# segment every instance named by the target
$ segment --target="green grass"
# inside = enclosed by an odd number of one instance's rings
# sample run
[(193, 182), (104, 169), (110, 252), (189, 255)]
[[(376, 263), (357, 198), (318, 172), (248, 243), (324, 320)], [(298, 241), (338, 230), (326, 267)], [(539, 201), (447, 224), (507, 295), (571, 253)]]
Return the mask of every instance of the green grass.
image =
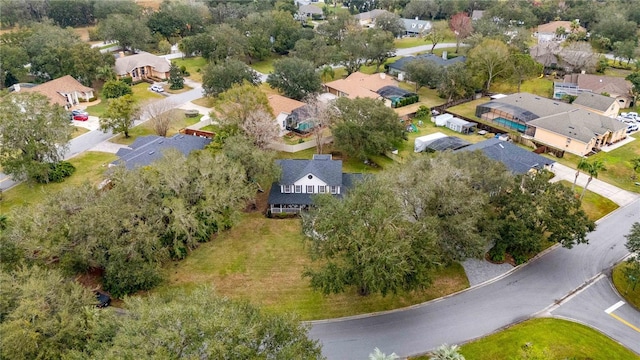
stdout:
[(86, 182), (96, 185), (100, 183), (103, 179), (103, 175), (109, 163), (117, 159), (116, 155), (108, 153), (88, 151), (82, 154), (69, 160), (76, 168), (75, 173), (61, 183), (37, 184), (33, 184), (21, 183), (10, 189), (3, 192), (0, 204), (0, 213), (6, 213), (17, 206), (38, 203), (48, 194), (56, 192), (68, 186), (76, 186)]
[(310, 288), (309, 281), (301, 276), (304, 267), (311, 264), (304, 245), (299, 219), (266, 219), (262, 213), (243, 214), (240, 224), (234, 228), (217, 236), (213, 241), (204, 244), (183, 261), (173, 263), (167, 268), (168, 282), (155, 291), (161, 292), (173, 287), (192, 288), (200, 284), (212, 284), (220, 295), (249, 301), (270, 312), (294, 312), (306, 320), (337, 317), (393, 309), (419, 303), (469, 287), (462, 266), (456, 265), (434, 272), (434, 283), (426, 290), (383, 297), (379, 295), (359, 296), (354, 288), (343, 294), (326, 296)]
[(208, 63), (206, 59), (202, 57), (198, 56), (198, 57), (185, 58), (181, 59), (174, 59), (170, 61), (174, 62), (178, 67), (184, 66), (189, 74), (188, 78), (194, 81), (198, 82), (202, 82), (202, 72)]
[(565, 320), (546, 318), (548, 319), (533, 319), (514, 326), (501, 332), (462, 346), (461, 352), (467, 359), (480, 360), (511, 359), (525, 358), (522, 347), (529, 343), (532, 352), (542, 352), (540, 359), (581, 359), (585, 360), (590, 359), (639, 359), (638, 355), (629, 350), (603, 334), (586, 326)]
[(73, 133), (72, 131), (71, 139), (76, 138), (88, 132), (89, 132), (89, 130), (85, 128), (77, 126), (74, 126)]
[(394, 41), (395, 47), (399, 49), (415, 47), (418, 46), (429, 45), (432, 43), (428, 41), (425, 41), (425, 39), (421, 37), (403, 37), (405, 38), (397, 39)]
[(640, 283), (635, 285), (637, 286), (633, 290), (633, 286), (624, 272), (625, 269), (630, 266), (627, 262), (622, 262), (616, 266), (613, 270), (613, 283), (617, 290), (629, 304), (633, 305), (635, 308), (640, 310)]
[(378, 69), (378, 71), (376, 71), (376, 65), (363, 66), (360, 68), (360, 72), (367, 74), (373, 74), (379, 72), (384, 72), (384, 65), (392, 63), (401, 58), (400, 56), (395, 56), (397, 57), (392, 57), (386, 60), (384, 64), (381, 65)]
[[(133, 143), (137, 137), (151, 135), (155, 135), (155, 131), (153, 129), (150, 120), (144, 123), (130, 129), (129, 134), (129, 138), (125, 138), (124, 134), (120, 134), (109, 141), (120, 144), (129, 145)], [(199, 115), (195, 117), (186, 117), (183, 110), (174, 109), (171, 110), (173, 119), (166, 136), (169, 137), (177, 133), (181, 129), (199, 122), (203, 115)]]
[[(617, 204), (607, 198), (588, 190), (587, 191), (582, 201), (582, 208), (591, 220), (595, 221), (615, 210), (619, 207)], [(574, 191), (578, 197), (582, 194), (583, 188), (576, 185)], [(571, 189), (572, 182), (565, 180), (561, 180), (560, 183)]]
[[(524, 81), (521, 85), (520, 92), (527, 92), (548, 98), (552, 98), (553, 88), (553, 78), (549, 77), (537, 78), (538, 77)], [(497, 81), (492, 83), (491, 90), (492, 92), (509, 94), (518, 92), (517, 84), (515, 84), (505, 81)]]
[[(132, 97), (136, 100), (138, 104), (142, 104), (148, 101), (155, 99), (159, 99), (163, 98), (163, 95), (158, 94), (148, 89), (150, 85), (145, 82), (143, 82), (132, 86), (132, 90), (133, 92)], [(103, 98), (98, 104), (87, 107), (86, 111), (93, 116), (102, 117), (106, 111), (108, 106), (108, 100)]]
[(273, 62), (281, 58), (281, 56), (274, 54), (272, 56), (267, 59), (263, 60), (264, 61), (254, 62), (255, 63), (248, 65), (251, 67), (255, 70), (261, 73), (265, 74), (269, 74), (274, 71), (273, 70)]
[[(392, 165), (394, 161), (383, 155), (375, 156), (370, 156), (370, 160), (372, 160), (377, 166), (371, 166), (356, 158), (349, 157), (345, 158), (334, 149), (332, 144), (328, 144), (323, 147), (323, 153), (328, 154), (334, 152), (333, 159), (339, 159), (343, 161), (343, 171), (347, 173), (373, 173), (381, 171), (387, 166)], [(313, 155), (316, 154), (316, 147), (311, 148), (294, 153), (282, 152), (278, 152), (278, 158), (283, 159), (312, 159)]]

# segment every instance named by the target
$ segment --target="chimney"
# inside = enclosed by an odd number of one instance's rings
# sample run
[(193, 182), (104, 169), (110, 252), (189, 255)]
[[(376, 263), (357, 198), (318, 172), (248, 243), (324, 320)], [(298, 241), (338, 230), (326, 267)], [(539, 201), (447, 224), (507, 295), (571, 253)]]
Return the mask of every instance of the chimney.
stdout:
[(581, 74), (586, 74), (586, 72), (587, 71), (583, 70), (582, 69)]
[(443, 51), (442, 55), (442, 59), (445, 60), (449, 59), (447, 57), (447, 51)]
[(416, 15), (415, 20), (418, 21), (419, 19), (418, 15), (417, 17)]
[(20, 89), (20, 84), (18, 83), (14, 84), (13, 87), (15, 92), (19, 92), (21, 88)]
[(119, 54), (119, 58), (121, 58), (125, 57), (125, 55), (123, 51), (120, 51)]
[(386, 78), (386, 74), (384, 73), (380, 73), (380, 77), (381, 79), (385, 79)]

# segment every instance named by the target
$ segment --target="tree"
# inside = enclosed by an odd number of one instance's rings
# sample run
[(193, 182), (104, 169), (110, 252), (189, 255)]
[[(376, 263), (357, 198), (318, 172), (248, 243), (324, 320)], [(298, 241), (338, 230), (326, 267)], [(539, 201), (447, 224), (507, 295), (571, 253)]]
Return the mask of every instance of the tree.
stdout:
[(368, 35), (365, 30), (350, 30), (344, 37), (343, 41), (341, 42), (339, 56), (339, 63), (344, 66), (347, 73), (349, 75), (359, 70), (362, 65), (366, 62), (368, 54), (367, 51), (367, 45)]
[(367, 41), (365, 45), (366, 47), (366, 58), (376, 64), (376, 72), (378, 72), (380, 68), (386, 61), (388, 59), (395, 56), (395, 47), (393, 33), (375, 28), (367, 30)]
[(317, 27), (317, 30), (320, 35), (326, 39), (328, 44), (340, 46), (348, 32), (347, 30), (353, 26), (355, 26), (355, 19), (349, 14), (345, 12), (339, 12)]
[(326, 294), (343, 292), (353, 285), (361, 296), (373, 293), (387, 294), (421, 288), (427, 285), (429, 281), (428, 270), (434, 266), (434, 255), (431, 251), (433, 239), (422, 227), (411, 224), (402, 214), (402, 207), (387, 184), (382, 183), (377, 179), (372, 177), (364, 179), (355, 185), (342, 200), (330, 195), (320, 195), (314, 198), (315, 208), (303, 215), (303, 228), (306, 235), (312, 259), (324, 261), (320, 267), (307, 267), (303, 274), (311, 279), (311, 286)]
[(320, 70), (321, 80), (325, 82), (328, 81), (329, 78), (334, 79), (335, 75), (335, 72), (332, 66), (328, 65), (326, 65)]
[(543, 69), (543, 66), (535, 61), (530, 55), (517, 53), (511, 55), (511, 63), (512, 67), (511, 72), (511, 78), (513, 82), (517, 83), (517, 92), (520, 92), (521, 85), (524, 80), (542, 73)]
[(93, 4), (87, 0), (63, 1), (65, 0), (50, 0), (47, 14), (49, 18), (62, 28), (71, 27), (75, 27), (85, 25), (90, 25), (94, 22), (93, 11)]
[(151, 39), (151, 34), (149, 29), (146, 25), (144, 20), (131, 15), (119, 14), (112, 14), (98, 24), (98, 31), (103, 40), (108, 41), (116, 41), (123, 51), (130, 50), (134, 52), (138, 49), (145, 50)]
[(600, 37), (609, 39), (611, 44), (614, 44), (619, 41), (623, 42), (630, 40), (636, 42), (637, 38), (636, 32), (637, 26), (635, 22), (626, 20), (624, 14), (610, 11), (605, 11), (600, 13), (600, 18), (597, 23), (593, 28), (591, 32), (593, 37)]
[(230, 59), (221, 64), (209, 63), (203, 71), (203, 88), (206, 96), (216, 96), (230, 89), (233, 85), (242, 84), (244, 81), (254, 86), (260, 83), (259, 77), (255, 71), (243, 62), (236, 60)]
[(439, 7), (434, 0), (412, 0), (404, 7), (403, 14), (404, 18), (408, 18), (412, 19), (418, 17), (419, 19), (428, 20), (434, 19), (438, 13)]
[(631, 91), (637, 99), (640, 95), (640, 71), (635, 71), (627, 76), (625, 79), (631, 82), (633, 86)]
[(100, 118), (100, 129), (105, 132), (109, 130), (116, 132), (124, 132), (125, 138), (129, 138), (129, 130), (133, 125), (135, 116), (137, 116), (138, 110), (134, 98), (130, 95), (125, 95), (117, 98), (108, 100), (108, 106), (104, 116)]
[(93, 15), (97, 20), (101, 20), (106, 19), (108, 15), (116, 13), (129, 15), (136, 16), (141, 16), (142, 8), (132, 0), (123, 0), (121, 1), (116, 1), (98, 2), (94, 3)]
[(624, 41), (618, 41), (613, 44), (613, 53), (616, 58), (618, 58), (619, 64), (623, 59), (627, 59), (627, 66), (630, 62), (635, 56), (635, 51), (637, 47), (637, 41), (631, 40), (626, 40)]
[(625, 270), (625, 274), (633, 285), (633, 289), (634, 291), (636, 286), (640, 281), (640, 222), (635, 222), (632, 226), (630, 233), (625, 236), (627, 240), (625, 246), (632, 255), (627, 261), (628, 266)]
[(59, 105), (50, 104), (48, 98), (41, 94), (20, 92), (6, 95), (0, 98), (0, 165), (5, 173), (12, 176), (16, 180), (32, 180), (38, 177), (48, 178), (51, 163), (55, 164), (63, 160), (73, 128), (69, 122), (69, 118), (65, 110)]
[(168, 80), (170, 84), (170, 89), (172, 90), (176, 90), (183, 89), (184, 87), (184, 78), (183, 74), (181, 70), (175, 63), (176, 62), (172, 62), (170, 68), (170, 72), (169, 70), (170, 76)]
[(387, 355), (380, 350), (380, 349), (376, 347), (373, 353), (369, 354), (369, 359), (372, 360), (395, 360), (400, 358), (394, 353)]
[(405, 71), (407, 75), (407, 79), (415, 83), (415, 91), (417, 92), (421, 87), (426, 86), (433, 88), (437, 88), (442, 80), (443, 68), (434, 62), (426, 59), (417, 59), (407, 63), (405, 67)]
[[(249, 123), (256, 112), (266, 112), (272, 115), (272, 109), (271, 109), (266, 95), (258, 88), (245, 81), (243, 84), (235, 84), (228, 90), (220, 94), (217, 104), (215, 108), (219, 115), (218, 122), (226, 132), (232, 135), (236, 135), (245, 128), (245, 124)], [(276, 122), (272, 121), (273, 126), (277, 127)], [(256, 134), (248, 134), (252, 138)]]
[(486, 85), (486, 90), (490, 91), (491, 82), (497, 77), (502, 75), (508, 71), (508, 66), (510, 59), (509, 54), (509, 50), (506, 44), (498, 40), (489, 39), (485, 39), (477, 46), (470, 50), (467, 60), (467, 66), (481, 78)]
[(389, 12), (381, 14), (377, 17), (375, 22), (375, 26), (380, 29), (392, 33), (394, 37), (399, 37), (403, 35), (405, 31), (404, 24), (398, 15), (394, 13)]
[(592, 162), (586, 162), (586, 165), (584, 169), (589, 175), (587, 182), (584, 187), (579, 200), (582, 200), (585, 194), (590, 183), (594, 177), (597, 178), (600, 171), (606, 170), (606, 169), (602, 160), (595, 160)]
[(270, 184), (274, 181), (279, 178), (281, 168), (276, 162), (276, 152), (258, 147), (251, 138), (244, 136), (233, 136), (226, 139), (222, 147), (222, 152), (230, 161), (240, 164), (244, 170), (247, 182), (255, 186), (254, 192), (263, 190), (260, 184)]
[(325, 134), (328, 128), (331, 124), (332, 119), (338, 115), (335, 107), (328, 103), (320, 101), (315, 94), (306, 97), (303, 101), (306, 105), (304, 110), (309, 119), (313, 124), (312, 132), (316, 143), (316, 154), (323, 154), (323, 147), (325, 140)]
[(433, 25), (431, 29), (424, 37), (425, 41), (428, 41), (432, 43), (432, 47), (430, 51), (432, 53), (438, 43), (444, 41), (450, 32), (447, 24), (443, 22), (438, 22)]
[(470, 35), (473, 31), (471, 20), (471, 18), (466, 14), (462, 12), (456, 14), (451, 17), (449, 24), (451, 31), (455, 34), (456, 38), (456, 53), (460, 52), (459, 51), (460, 42)]
[(27, 70), (25, 66), (29, 61), (28, 55), (22, 47), (11, 45), (0, 44), (0, 88), (10, 86), (17, 83), (17, 79), (27, 74)]
[(285, 96), (298, 100), (302, 99), (307, 95), (318, 92), (321, 88), (321, 82), (319, 74), (315, 70), (314, 64), (308, 61), (296, 58), (285, 58), (274, 62), (274, 69), (272, 73), (268, 75), (267, 82), (271, 88), (276, 88), (283, 92)]
[(632, 175), (632, 179), (635, 180), (637, 176), (636, 173), (638, 173), (640, 170), (640, 157), (637, 157), (630, 160), (634, 174)]
[(576, 173), (575, 174), (574, 181), (572, 185), (571, 190), (574, 191), (580, 172), (580, 170), (586, 171), (588, 170), (589, 164), (585, 158), (581, 158), (577, 165)]
[(473, 77), (467, 67), (464, 63), (459, 62), (444, 68), (444, 72), (440, 76), (440, 81), (438, 87), (438, 94), (449, 101), (471, 97), (476, 92), (476, 86)]
[(315, 68), (332, 63), (336, 52), (336, 47), (327, 45), (326, 40), (320, 36), (316, 36), (312, 39), (301, 39), (297, 41), (293, 50), (293, 55), (298, 58), (312, 62)]
[(403, 127), (398, 117), (397, 113), (380, 101), (368, 98), (362, 98), (350, 99), (342, 96), (336, 100), (337, 116), (333, 119), (332, 132), (334, 139), (334, 146), (345, 154), (363, 160), (372, 155), (377, 155), (389, 150), (403, 142)]
[(558, 38), (563, 38), (567, 33), (567, 28), (566, 30), (563, 26), (559, 26), (555, 31), (555, 36)]
[(202, 5), (195, 5), (191, 3), (167, 2), (163, 2), (158, 10), (152, 13), (149, 17), (147, 24), (152, 33), (157, 33), (163, 36), (167, 41), (171, 42), (172, 38), (180, 38), (193, 35), (204, 31), (204, 26), (205, 20), (202, 14), (206, 14), (207, 12)]
[(102, 90), (102, 94), (105, 99), (112, 99), (127, 95), (133, 95), (132, 87), (123, 81), (119, 80), (108, 80), (103, 86)]
[(159, 101), (154, 99), (149, 101), (141, 107), (156, 135), (166, 137), (167, 133), (170, 128), (174, 114), (171, 110), (177, 106), (169, 100), (163, 100)]
[(443, 344), (437, 348), (433, 353), (430, 358), (432, 360), (465, 360), (465, 358), (459, 351), (459, 346)]

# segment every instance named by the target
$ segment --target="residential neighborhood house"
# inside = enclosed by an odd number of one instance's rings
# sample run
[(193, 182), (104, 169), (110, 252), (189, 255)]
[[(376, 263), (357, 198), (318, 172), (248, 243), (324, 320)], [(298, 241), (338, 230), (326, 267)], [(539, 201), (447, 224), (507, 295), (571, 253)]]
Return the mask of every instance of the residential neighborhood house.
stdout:
[(375, 9), (370, 11), (361, 13), (354, 15), (354, 18), (358, 21), (361, 26), (368, 26), (370, 27), (374, 25), (375, 19), (379, 16), (383, 14), (388, 13), (388, 11), (379, 9)]
[[(568, 35), (572, 33), (572, 27), (571, 29), (572, 21), (553, 21), (548, 23), (539, 25), (536, 31), (533, 35), (537, 38), (539, 43), (542, 42), (558, 41), (561, 42), (567, 39)], [(586, 29), (580, 26), (574, 32), (586, 32)], [(560, 27), (564, 28), (565, 32), (561, 34), (557, 33), (557, 31)]]
[(294, 110), (305, 106), (305, 103), (276, 94), (271, 94), (273, 95), (268, 95), (268, 101), (270, 106), (273, 110), (273, 113), (276, 121), (280, 129), (281, 136), (285, 134), (289, 130), (287, 120)]
[(598, 60), (598, 56), (591, 51), (578, 49), (574, 49), (568, 46), (563, 46), (558, 42), (542, 42), (533, 46), (529, 49), (529, 53), (534, 60), (543, 65), (548, 72), (553, 71), (557, 71), (569, 73), (587, 71), (593, 71)]
[(582, 156), (598, 151), (604, 146), (618, 142), (626, 138), (626, 124), (602, 115), (579, 106), (575, 106), (556, 100), (547, 99), (536, 95), (525, 93), (517, 93), (479, 105), (476, 109), (476, 116), (485, 121), (493, 123), (505, 128), (516, 130), (537, 145), (544, 145), (558, 150), (565, 151)]
[(307, 18), (308, 19), (324, 19), (324, 14), (322, 10), (322, 9), (317, 6), (309, 4), (305, 5), (301, 5), (298, 10), (298, 18), (301, 19)]
[(417, 19), (419, 18), (413, 19), (401, 18), (405, 29), (404, 36), (408, 36), (412, 37), (421, 36), (423, 35), (431, 29), (432, 25), (430, 21), (421, 20)]
[(524, 149), (508, 141), (501, 140), (497, 138), (493, 138), (461, 148), (459, 151), (481, 151), (489, 158), (501, 162), (514, 174), (524, 174), (542, 169), (549, 169), (556, 162), (545, 157)]
[(359, 174), (352, 174), (342, 173), (342, 160), (333, 160), (331, 155), (315, 154), (311, 160), (286, 159), (276, 161), (283, 168), (280, 180), (272, 185), (268, 200), (268, 206), (271, 214), (280, 213), (298, 213), (309, 208), (313, 204), (312, 195), (317, 194), (331, 194), (337, 196), (343, 196), (352, 184), (363, 176)]
[(606, 93), (610, 97), (616, 99), (620, 108), (628, 108), (634, 106), (633, 102), (634, 98), (632, 94), (632, 83), (624, 78), (600, 75), (592, 74), (569, 74), (564, 77), (564, 82), (554, 82), (554, 87), (553, 98), (560, 99), (564, 94), (576, 96), (584, 92), (600, 94)]
[(119, 158), (108, 166), (124, 165), (128, 169), (132, 169), (143, 166), (147, 166), (158, 160), (164, 156), (164, 152), (171, 148), (179, 151), (186, 156), (192, 151), (202, 149), (212, 141), (207, 138), (181, 134), (177, 134), (171, 137), (163, 137), (154, 135), (139, 137), (127, 148), (122, 148), (118, 150), (116, 154)]
[(31, 87), (22, 87), (18, 84), (15, 84), (13, 88), (16, 92), (22, 91), (27, 92), (33, 92), (42, 94), (46, 96), (52, 104), (57, 104), (68, 109), (81, 103), (81, 101), (90, 102), (94, 97), (94, 93), (92, 88), (83, 85), (71, 76), (67, 75), (60, 78), (49, 81), (48, 82)]
[(169, 60), (143, 51), (136, 54), (127, 56), (125, 56), (122, 52), (115, 62), (115, 71), (118, 77), (118, 78), (127, 77), (131, 77), (133, 81), (140, 81), (147, 78), (156, 78), (164, 80), (169, 78), (170, 64)]
[(376, 92), (380, 89), (386, 86), (398, 86), (398, 82), (391, 77), (383, 73), (369, 75), (359, 72), (354, 72), (346, 78), (332, 81), (323, 85), (324, 91), (332, 94), (338, 97), (347, 97), (351, 99), (359, 98), (370, 98), (383, 100), (382, 96)]
[(466, 62), (466, 56), (460, 56), (449, 59), (447, 57), (447, 53), (443, 52), (442, 56), (438, 56), (433, 54), (425, 54), (414, 56), (409, 56), (401, 58), (392, 63), (388, 65), (388, 70), (389, 74), (397, 77), (401, 81), (405, 80), (406, 76), (406, 68), (408, 64), (414, 61), (420, 60), (424, 60), (433, 62), (438, 65), (442, 67), (446, 67), (453, 64), (460, 62)]
[(572, 104), (585, 108), (601, 115), (613, 118), (617, 117), (621, 109), (618, 101), (614, 98), (594, 93), (584, 92), (579, 94)]

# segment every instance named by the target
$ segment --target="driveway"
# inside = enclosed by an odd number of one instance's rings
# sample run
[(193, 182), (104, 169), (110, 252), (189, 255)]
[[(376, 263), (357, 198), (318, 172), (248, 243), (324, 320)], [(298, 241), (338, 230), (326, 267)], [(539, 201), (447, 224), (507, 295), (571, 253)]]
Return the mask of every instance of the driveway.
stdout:
[(91, 131), (100, 129), (99, 128), (99, 118), (96, 116), (89, 116), (87, 121), (79, 121), (73, 120), (72, 123), (73, 126), (81, 127), (87, 129)]

